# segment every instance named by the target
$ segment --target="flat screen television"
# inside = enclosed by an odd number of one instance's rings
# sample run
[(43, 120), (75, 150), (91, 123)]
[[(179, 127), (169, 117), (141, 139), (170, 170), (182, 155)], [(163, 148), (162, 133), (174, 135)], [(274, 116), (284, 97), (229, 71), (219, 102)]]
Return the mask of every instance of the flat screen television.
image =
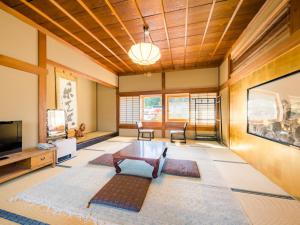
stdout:
[(22, 150), (22, 121), (0, 121), (0, 157), (14, 153), (21, 152)]
[(63, 137), (67, 136), (66, 135), (66, 129), (65, 114), (64, 110), (55, 110), (49, 109), (47, 112), (47, 134), (49, 139)]

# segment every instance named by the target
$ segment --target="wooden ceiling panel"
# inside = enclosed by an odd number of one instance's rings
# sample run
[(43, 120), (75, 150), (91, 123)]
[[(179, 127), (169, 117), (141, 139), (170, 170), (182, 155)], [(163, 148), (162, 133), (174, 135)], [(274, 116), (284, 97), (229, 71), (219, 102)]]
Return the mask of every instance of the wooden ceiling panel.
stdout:
[(131, 1), (136, 1), (140, 9), (143, 16), (146, 17), (152, 15), (160, 14), (163, 13), (161, 6), (161, 0), (133, 0)]
[[(157, 30), (164, 29), (163, 16), (163, 14), (156, 14), (158, 15), (154, 15), (146, 17), (145, 16), (145, 20), (149, 27), (150, 33), (153, 30)], [(142, 25), (141, 28), (142, 30)]]
[(189, 10), (188, 22), (191, 23), (193, 23), (206, 22), (208, 18), (211, 7), (211, 4), (206, 4), (208, 5), (204, 5), (191, 8)]
[[(195, 68), (207, 66), (219, 65), (227, 52), (266, 0), (252, 0), (240, 2), (240, 0), (217, 0), (215, 4), (210, 0), (188, 0), (188, 10), (187, 7), (187, 0), (70, 0), (46, 0), (42, 1), (36, 0), (27, 1), (23, 0), (1, 0), (6, 4), (47, 29), (103, 64), (107, 65), (111, 69), (121, 74), (137, 73), (143, 71), (152, 71)], [(134, 43), (140, 42), (144, 40), (143, 27), (144, 23), (148, 24), (151, 38), (147, 37), (146, 41), (151, 41), (161, 49), (161, 59), (155, 65), (142, 67), (133, 63), (127, 55), (128, 51)]]
[(126, 1), (117, 2), (119, 3), (114, 3), (113, 6), (122, 20), (122, 21), (126, 21), (131, 20), (138, 19), (140, 18), (137, 10), (136, 9), (135, 5), (133, 0), (124, 0)]

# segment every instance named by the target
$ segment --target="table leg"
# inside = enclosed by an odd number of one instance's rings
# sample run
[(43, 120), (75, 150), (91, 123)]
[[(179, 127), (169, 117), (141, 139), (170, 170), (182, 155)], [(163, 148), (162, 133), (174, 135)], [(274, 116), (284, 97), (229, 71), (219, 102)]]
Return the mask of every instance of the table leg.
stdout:
[(113, 160), (113, 163), (116, 170), (116, 173), (120, 173), (121, 171), (121, 169), (118, 164), (118, 160)]
[(157, 178), (158, 176), (159, 164), (159, 160), (155, 160), (153, 163), (153, 167), (154, 167), (152, 174), (153, 179), (154, 178)]
[(168, 148), (166, 147), (163, 153), (163, 157), (165, 158), (167, 153)]

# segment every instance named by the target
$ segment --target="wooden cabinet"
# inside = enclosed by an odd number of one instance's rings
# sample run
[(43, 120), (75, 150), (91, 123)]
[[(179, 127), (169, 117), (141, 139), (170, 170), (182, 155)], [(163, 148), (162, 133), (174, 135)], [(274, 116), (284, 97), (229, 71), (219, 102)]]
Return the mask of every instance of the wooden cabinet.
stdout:
[(21, 152), (9, 155), (7, 159), (0, 160), (0, 183), (7, 181), (40, 168), (50, 165), (55, 168), (56, 162), (56, 150), (55, 148), (47, 150), (41, 150), (34, 148), (30, 149), (26, 149)]

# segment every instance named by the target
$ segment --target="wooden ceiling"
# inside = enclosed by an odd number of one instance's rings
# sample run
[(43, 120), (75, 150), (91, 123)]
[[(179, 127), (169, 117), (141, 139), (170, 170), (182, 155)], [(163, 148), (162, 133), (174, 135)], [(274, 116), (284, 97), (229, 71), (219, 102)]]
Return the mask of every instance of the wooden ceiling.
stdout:
[[(149, 72), (189, 69), (218, 66), (229, 49), (266, 0), (42, 0), (1, 0), (8, 6), (18, 11), (24, 15), (84, 52), (120, 75)], [(140, 66), (132, 62), (127, 54), (132, 44), (140, 42), (143, 38), (143, 27), (145, 23), (149, 25), (150, 33), (148, 41), (152, 42), (160, 48), (162, 58), (156, 63), (149, 66)]]

